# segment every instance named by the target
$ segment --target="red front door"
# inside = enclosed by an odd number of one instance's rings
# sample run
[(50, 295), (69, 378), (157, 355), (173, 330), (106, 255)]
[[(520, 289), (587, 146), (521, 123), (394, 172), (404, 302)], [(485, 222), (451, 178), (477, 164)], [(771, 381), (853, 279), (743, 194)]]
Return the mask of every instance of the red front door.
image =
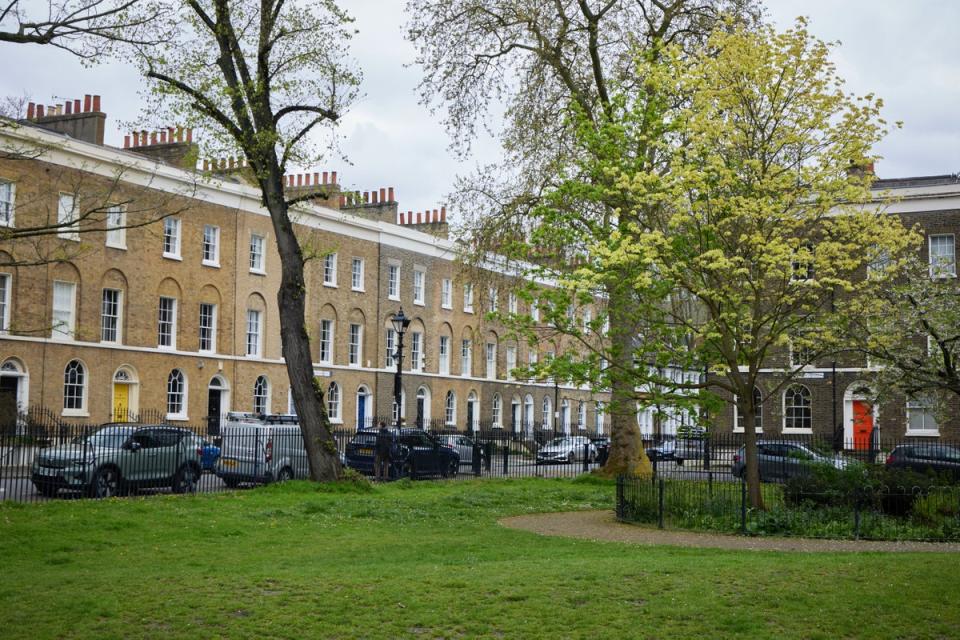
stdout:
[(866, 401), (856, 400), (853, 403), (853, 432), (854, 448), (857, 450), (865, 450), (869, 448), (870, 444), (870, 435), (873, 429), (873, 409), (872, 404)]

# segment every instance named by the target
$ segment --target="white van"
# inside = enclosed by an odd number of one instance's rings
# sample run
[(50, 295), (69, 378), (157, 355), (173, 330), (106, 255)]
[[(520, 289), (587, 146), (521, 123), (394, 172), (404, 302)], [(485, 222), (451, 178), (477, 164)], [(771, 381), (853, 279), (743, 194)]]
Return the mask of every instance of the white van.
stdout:
[(221, 452), (213, 471), (229, 487), (234, 487), (242, 483), (264, 483), (309, 477), (309, 466), (297, 417), (293, 415), (258, 415), (247, 413), (229, 413), (221, 427)]

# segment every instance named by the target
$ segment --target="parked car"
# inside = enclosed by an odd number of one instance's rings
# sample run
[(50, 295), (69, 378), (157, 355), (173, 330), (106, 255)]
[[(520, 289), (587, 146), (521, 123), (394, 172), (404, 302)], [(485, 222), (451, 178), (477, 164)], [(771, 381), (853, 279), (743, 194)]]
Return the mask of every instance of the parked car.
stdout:
[[(399, 455), (392, 462), (391, 477), (405, 477), (418, 478), (430, 476), (453, 477), (457, 475), (461, 461), (459, 453), (450, 445), (445, 445), (422, 430), (413, 428), (405, 428), (400, 430), (398, 438)], [(364, 430), (356, 433), (346, 447), (345, 456), (347, 466), (367, 475), (372, 475), (374, 471), (374, 457), (378, 430)]]
[(214, 465), (214, 472), (229, 487), (235, 487), (242, 483), (262, 484), (309, 477), (309, 465), (297, 417), (290, 415), (259, 415), (240, 413), (229, 413), (221, 428), (221, 452)]
[(175, 493), (194, 492), (201, 473), (202, 440), (191, 430), (162, 424), (152, 425), (107, 424), (89, 436), (77, 438), (71, 444), (43, 449), (37, 454), (32, 467), (32, 481), (42, 495), (53, 497), (62, 489), (80, 490), (96, 498), (113, 497), (141, 487), (170, 486)]
[(536, 464), (542, 464), (552, 462), (565, 462), (572, 463), (576, 461), (583, 461), (585, 456), (590, 463), (594, 462), (597, 458), (597, 449), (587, 436), (567, 436), (554, 439), (544, 444), (536, 453)]
[(202, 470), (207, 471), (213, 471), (216, 462), (220, 455), (220, 447), (209, 441), (203, 440), (201, 447), (201, 462)]
[(896, 446), (886, 458), (886, 467), (910, 469), (918, 472), (925, 473), (932, 471), (949, 475), (953, 478), (960, 480), (960, 448), (945, 444), (932, 443), (928, 444), (904, 445)]
[(647, 456), (652, 461), (673, 461), (682, 466), (685, 460), (700, 460), (704, 459), (705, 443), (705, 436), (694, 436), (680, 437), (663, 441), (659, 444), (646, 449)]
[[(443, 434), (435, 437), (444, 446), (448, 446), (456, 450), (460, 458), (460, 465), (473, 465), (474, 448), (475, 444), (474, 440), (467, 436)], [(485, 464), (485, 453), (482, 446), (480, 448), (480, 455), (481, 465)]]
[[(817, 465), (828, 465), (838, 469), (843, 469), (848, 465), (848, 461), (838, 456), (828, 457), (816, 452), (803, 443), (786, 441), (770, 441), (762, 440), (757, 442), (759, 471), (761, 482), (780, 481), (806, 474)], [(746, 466), (745, 455), (745, 447), (741, 447), (734, 456), (731, 471), (736, 478), (744, 478)]]

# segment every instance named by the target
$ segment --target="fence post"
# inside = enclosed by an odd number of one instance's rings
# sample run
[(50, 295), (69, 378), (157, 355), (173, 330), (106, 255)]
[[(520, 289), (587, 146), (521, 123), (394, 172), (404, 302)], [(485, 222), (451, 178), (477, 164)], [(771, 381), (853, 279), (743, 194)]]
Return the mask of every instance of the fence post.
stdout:
[(713, 470), (708, 471), (708, 495), (711, 499), (713, 497)]
[(855, 498), (854, 511), (854, 535), (856, 540), (859, 540), (860, 536), (861, 513), (860, 512), (860, 500)]
[(741, 477), (741, 534), (746, 534), (747, 530), (746, 520), (747, 514), (747, 509), (746, 505), (747, 499), (747, 485), (745, 479)]
[(481, 477), (481, 452), (479, 443), (474, 442), (472, 453), (472, 462), (473, 472), (476, 477)]
[(623, 520), (625, 511), (624, 506), (624, 475), (618, 474), (616, 481), (616, 515), (618, 520)]
[(589, 463), (590, 443), (588, 442), (583, 445), (584, 450), (583, 465), (583, 472), (585, 473), (589, 471)]
[(660, 477), (658, 484), (658, 529), (664, 529), (664, 480)]
[(655, 483), (658, 476), (658, 464), (659, 456), (655, 455), (652, 461), (652, 470), (653, 468), (652, 482)]
[(503, 475), (508, 477), (509, 473), (509, 455), (510, 441), (507, 437), (504, 442), (503, 459)]

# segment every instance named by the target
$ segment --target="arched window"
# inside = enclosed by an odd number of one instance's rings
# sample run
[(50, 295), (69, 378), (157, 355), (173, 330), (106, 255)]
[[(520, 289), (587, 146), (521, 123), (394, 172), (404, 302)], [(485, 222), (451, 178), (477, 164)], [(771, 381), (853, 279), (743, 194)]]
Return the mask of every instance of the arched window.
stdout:
[(264, 376), (259, 376), (255, 381), (253, 393), (253, 410), (255, 414), (265, 414), (270, 412), (270, 391), (268, 379)]
[(552, 415), (552, 402), (549, 396), (543, 396), (541, 416), (542, 428), (547, 430), (552, 429), (553, 416)]
[(71, 360), (67, 365), (64, 372), (64, 401), (63, 408), (65, 412), (81, 412), (85, 410), (85, 400), (86, 378), (84, 365), (78, 360)]
[(564, 398), (561, 402), (560, 419), (562, 429), (564, 433), (570, 433), (570, 405), (568, 399)]
[(578, 430), (586, 430), (586, 403), (582, 400), (578, 402)]
[(430, 412), (430, 394), (426, 387), (422, 386), (418, 388), (416, 396), (416, 427), (423, 428), (429, 427), (431, 417)]
[(598, 435), (604, 433), (604, 416), (605, 406), (603, 402), (597, 400), (595, 408), (595, 431)]
[(791, 385), (784, 393), (784, 430), (799, 429), (808, 430), (812, 429), (812, 407), (810, 391), (804, 385)]
[(502, 407), (502, 400), (500, 394), (496, 393), (493, 397), (492, 406), (492, 425), (495, 429), (501, 427)]
[(466, 424), (468, 429), (475, 431), (479, 428), (479, 412), (477, 408), (478, 398), (476, 392), (472, 391), (468, 394), (466, 410), (467, 410), (466, 419)]
[(455, 425), (456, 421), (456, 398), (454, 393), (451, 389), (446, 395), (445, 408), (445, 423), (448, 425)]
[(523, 426), (525, 430), (531, 428), (534, 421), (534, 403), (533, 396), (529, 394), (525, 396), (524, 403)]
[[(755, 414), (754, 421), (755, 431), (762, 432), (762, 399), (761, 394), (758, 388), (754, 387), (753, 392), (753, 401)], [(738, 402), (736, 405), (736, 420), (735, 429), (740, 430), (744, 429), (745, 425), (745, 417)]]
[(173, 369), (168, 376), (167, 387), (167, 418), (183, 418), (186, 414), (186, 394), (187, 394), (185, 377), (181, 370), (177, 369)]
[(327, 395), (327, 409), (328, 417), (331, 422), (341, 422), (341, 396), (339, 387), (336, 382), (331, 382), (328, 388)]
[(392, 416), (394, 424), (398, 423), (406, 414), (405, 405), (405, 390), (401, 387), (400, 400), (400, 406), (398, 407), (396, 403), (396, 399), (394, 396), (392, 403)]

